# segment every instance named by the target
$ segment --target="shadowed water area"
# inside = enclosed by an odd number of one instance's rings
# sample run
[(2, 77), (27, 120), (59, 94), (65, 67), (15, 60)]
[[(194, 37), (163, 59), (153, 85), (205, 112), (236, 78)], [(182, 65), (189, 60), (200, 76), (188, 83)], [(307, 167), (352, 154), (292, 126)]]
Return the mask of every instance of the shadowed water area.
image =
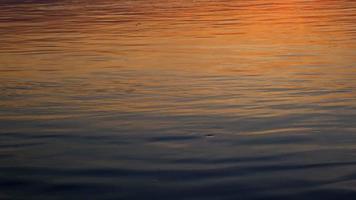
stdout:
[(224, 200), (241, 199), (245, 200), (266, 199), (356, 199), (356, 1), (350, 0), (169, 0), (0, 0), (0, 199), (91, 199)]

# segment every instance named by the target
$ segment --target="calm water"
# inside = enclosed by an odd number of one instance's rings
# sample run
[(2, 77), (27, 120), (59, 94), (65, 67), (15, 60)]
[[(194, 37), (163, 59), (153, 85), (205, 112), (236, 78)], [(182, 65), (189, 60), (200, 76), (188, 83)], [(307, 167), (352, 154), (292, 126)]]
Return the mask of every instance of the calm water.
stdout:
[(219, 199), (356, 199), (356, 0), (170, 0), (0, 0), (0, 199), (192, 199)]

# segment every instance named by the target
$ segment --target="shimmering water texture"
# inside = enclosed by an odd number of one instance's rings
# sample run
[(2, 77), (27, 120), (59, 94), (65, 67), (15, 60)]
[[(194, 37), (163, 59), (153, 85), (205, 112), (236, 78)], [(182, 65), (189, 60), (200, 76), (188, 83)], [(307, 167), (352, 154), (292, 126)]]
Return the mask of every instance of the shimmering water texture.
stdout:
[(85, 199), (219, 200), (292, 199), (301, 200), (356, 199), (356, 0), (346, 0), (126, 0), (0, 0), (0, 199), (22, 200)]

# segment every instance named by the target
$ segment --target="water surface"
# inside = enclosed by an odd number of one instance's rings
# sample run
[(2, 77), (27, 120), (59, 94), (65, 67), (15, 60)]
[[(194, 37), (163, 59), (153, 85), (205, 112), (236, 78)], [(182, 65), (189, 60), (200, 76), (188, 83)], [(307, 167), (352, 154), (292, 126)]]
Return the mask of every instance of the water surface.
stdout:
[(245, 199), (356, 199), (356, 2), (352, 0), (253, 0), (249, 1), (227, 0), (101, 0), (0, 0), (0, 199)]

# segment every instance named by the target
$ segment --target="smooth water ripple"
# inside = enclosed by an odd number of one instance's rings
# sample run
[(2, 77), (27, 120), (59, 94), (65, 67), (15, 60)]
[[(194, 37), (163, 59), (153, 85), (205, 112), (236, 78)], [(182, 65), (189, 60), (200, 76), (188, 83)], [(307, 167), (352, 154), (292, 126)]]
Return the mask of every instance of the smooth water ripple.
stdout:
[(356, 2), (351, 0), (253, 0), (249, 1), (221, 0), (144, 0), (89, 0), (1, 0), (0, 6), (0, 199), (210, 199), (356, 199)]

